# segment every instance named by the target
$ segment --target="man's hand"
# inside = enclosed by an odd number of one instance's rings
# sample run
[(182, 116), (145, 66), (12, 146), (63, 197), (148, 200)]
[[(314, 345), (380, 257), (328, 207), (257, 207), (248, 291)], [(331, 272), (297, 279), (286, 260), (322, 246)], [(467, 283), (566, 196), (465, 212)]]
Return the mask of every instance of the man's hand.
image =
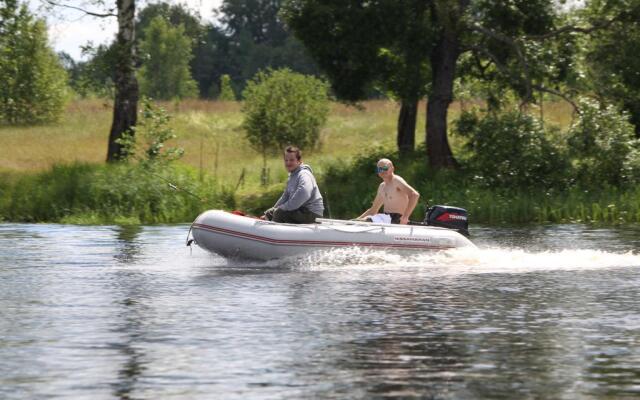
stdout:
[(407, 225), (409, 221), (409, 217), (403, 215), (400, 220), (400, 224)]

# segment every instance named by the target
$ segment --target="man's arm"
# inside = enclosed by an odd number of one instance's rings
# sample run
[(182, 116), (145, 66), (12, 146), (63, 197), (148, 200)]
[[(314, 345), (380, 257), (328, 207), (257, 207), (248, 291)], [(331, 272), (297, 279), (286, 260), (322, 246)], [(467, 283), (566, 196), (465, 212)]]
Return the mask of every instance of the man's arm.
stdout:
[(419, 192), (412, 187), (402, 178), (398, 177), (398, 185), (401, 189), (408, 197), (408, 201), (407, 206), (402, 215), (400, 222), (402, 224), (408, 224), (409, 219), (411, 215), (417, 204), (418, 200), (420, 196)]
[(371, 207), (365, 211), (362, 215), (361, 215), (356, 219), (362, 219), (370, 215), (372, 215), (377, 214), (380, 208), (383, 204), (383, 198), (381, 193), (382, 189), (382, 183), (379, 187)]
[(287, 192), (285, 187), (285, 190), (273, 207), (274, 208), (276, 208), (287, 201), (288, 197)]

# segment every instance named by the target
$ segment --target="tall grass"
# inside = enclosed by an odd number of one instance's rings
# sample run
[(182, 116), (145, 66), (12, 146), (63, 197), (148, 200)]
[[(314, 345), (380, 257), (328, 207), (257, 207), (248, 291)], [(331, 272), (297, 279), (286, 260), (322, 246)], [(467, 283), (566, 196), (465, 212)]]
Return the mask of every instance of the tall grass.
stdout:
[[(31, 222), (118, 223), (161, 223), (190, 221), (205, 208), (233, 208), (234, 199), (227, 189), (210, 178), (196, 185), (196, 172), (191, 167), (170, 167), (157, 171), (129, 165), (94, 165), (77, 163), (66, 165), (56, 165), (48, 171), (21, 175), (0, 181), (0, 214), (5, 220)], [(181, 190), (174, 191), (166, 183), (171, 182)]]
[[(69, 165), (57, 165), (48, 171), (25, 174), (0, 174), (0, 221), (87, 223), (94, 224), (111, 223), (128, 224), (190, 222), (203, 210), (211, 208), (233, 209), (238, 208), (255, 215), (272, 206), (283, 190), (283, 184), (279, 183), (251, 192), (236, 192), (232, 186), (222, 184), (209, 176), (199, 181), (197, 169), (177, 165), (158, 172), (128, 165), (95, 165), (78, 163)], [(472, 223), (500, 224), (505, 223), (547, 223), (570, 222), (617, 224), (622, 223), (640, 222), (640, 188), (607, 188), (603, 190), (589, 191), (574, 188), (564, 191), (491, 190), (475, 184), (464, 171), (442, 171), (435, 173), (424, 167), (424, 160), (420, 154), (397, 163), (397, 172), (412, 182), (422, 196), (411, 219), (422, 220), (428, 206), (439, 204), (459, 206), (468, 209)], [(373, 170), (375, 160), (384, 153), (381, 149), (351, 163), (340, 162), (333, 163), (320, 178), (320, 185), (327, 208), (325, 215), (335, 218), (354, 218), (369, 207), (380, 182)], [(166, 182), (172, 182), (179, 190), (172, 190)]]
[[(86, 100), (70, 104), (62, 124), (32, 127), (0, 127), (0, 221), (45, 221), (95, 223), (150, 223), (191, 221), (201, 211), (208, 208), (240, 208), (256, 215), (271, 206), (282, 192), (287, 176), (279, 154), (274, 154), (269, 163), (271, 184), (266, 187), (260, 185), (261, 156), (250, 148), (240, 127), (242, 120), (239, 104), (234, 102), (187, 101), (162, 104), (174, 117), (170, 123), (179, 136), (177, 145), (186, 149), (180, 165), (156, 172), (125, 165), (104, 165), (108, 132), (111, 121), (111, 104), (98, 100)], [(334, 104), (318, 148), (304, 153), (305, 162), (312, 164), (327, 204), (326, 216), (353, 218), (369, 207), (380, 180), (373, 171), (377, 158), (390, 157), (396, 161), (396, 171), (423, 194), (412, 219), (421, 220), (427, 206), (437, 204), (455, 205), (468, 209), (473, 222), (493, 223), (556, 222), (594, 222), (611, 223), (640, 222), (640, 188), (597, 188), (590, 190), (572, 188), (551, 191), (491, 190), (474, 182), (472, 171), (430, 171), (422, 150), (401, 159), (394, 154), (398, 105), (388, 101), (369, 101), (361, 109)], [(544, 113), (547, 122), (566, 127), (571, 121), (571, 108), (561, 104), (545, 104)], [(171, 190), (159, 175), (202, 198), (204, 203), (185, 192)], [(416, 134), (418, 145), (424, 142), (424, 116), (422, 111)], [(461, 138), (452, 135), (450, 139), (455, 154), (460, 154)], [(460, 104), (453, 104), (449, 117), (454, 120), (460, 112)]]
[[(412, 216), (412, 220), (423, 220), (427, 207), (438, 204), (462, 207), (468, 210), (472, 221), (491, 224), (514, 223), (557, 223), (574, 222), (610, 224), (640, 222), (640, 188), (603, 187), (592, 190), (576, 187), (546, 190), (536, 189), (495, 189), (480, 185), (474, 180), (473, 171), (455, 170), (431, 171), (426, 165), (426, 160), (422, 152), (416, 152), (396, 162), (396, 172), (413, 185), (422, 195)], [(396, 154), (379, 149), (356, 159), (353, 163), (336, 163), (329, 167), (320, 184), (325, 200), (330, 205), (332, 217), (355, 218), (370, 206), (381, 181), (374, 172), (375, 161), (384, 156), (398, 158)]]

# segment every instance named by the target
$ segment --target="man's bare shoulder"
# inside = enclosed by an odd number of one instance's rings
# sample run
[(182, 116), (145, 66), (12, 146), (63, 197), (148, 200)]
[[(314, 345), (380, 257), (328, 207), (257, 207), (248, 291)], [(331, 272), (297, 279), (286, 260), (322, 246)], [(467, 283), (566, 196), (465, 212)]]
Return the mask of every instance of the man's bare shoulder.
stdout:
[(398, 175), (394, 175), (394, 183), (396, 187), (402, 190), (409, 192), (417, 192), (414, 188), (405, 181), (402, 177)]
[(398, 175), (396, 175), (394, 174), (392, 183), (401, 185), (405, 186), (408, 186), (407, 181), (406, 183), (405, 179)]

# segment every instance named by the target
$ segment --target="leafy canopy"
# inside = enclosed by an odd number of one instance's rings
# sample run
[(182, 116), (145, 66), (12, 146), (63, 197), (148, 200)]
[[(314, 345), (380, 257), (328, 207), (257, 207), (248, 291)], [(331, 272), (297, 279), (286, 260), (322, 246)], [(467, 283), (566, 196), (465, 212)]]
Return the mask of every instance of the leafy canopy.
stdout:
[(244, 114), (243, 126), (250, 144), (266, 157), (267, 153), (274, 152), (281, 150), (287, 145), (296, 145), (302, 148), (312, 148), (318, 142), (320, 129), (326, 121), (329, 111), (328, 84), (316, 78), (295, 73), (288, 69), (281, 69), (258, 73), (253, 80), (249, 81), (243, 93), (245, 101), (242, 110)]
[(142, 93), (156, 99), (165, 99), (195, 97), (197, 93), (197, 86), (190, 73), (189, 66), (189, 61), (192, 57), (191, 47), (189, 38), (184, 34), (183, 26), (173, 27), (158, 15), (150, 23), (145, 33), (145, 40), (140, 44), (143, 60), (143, 65), (140, 71), (140, 84)]
[(48, 46), (47, 29), (44, 21), (35, 19), (24, 4), (19, 6), (16, 0), (0, 0), (0, 122), (11, 124), (22, 124), (43, 123), (55, 121), (61, 116), (68, 96), (67, 77), (58, 57)]

